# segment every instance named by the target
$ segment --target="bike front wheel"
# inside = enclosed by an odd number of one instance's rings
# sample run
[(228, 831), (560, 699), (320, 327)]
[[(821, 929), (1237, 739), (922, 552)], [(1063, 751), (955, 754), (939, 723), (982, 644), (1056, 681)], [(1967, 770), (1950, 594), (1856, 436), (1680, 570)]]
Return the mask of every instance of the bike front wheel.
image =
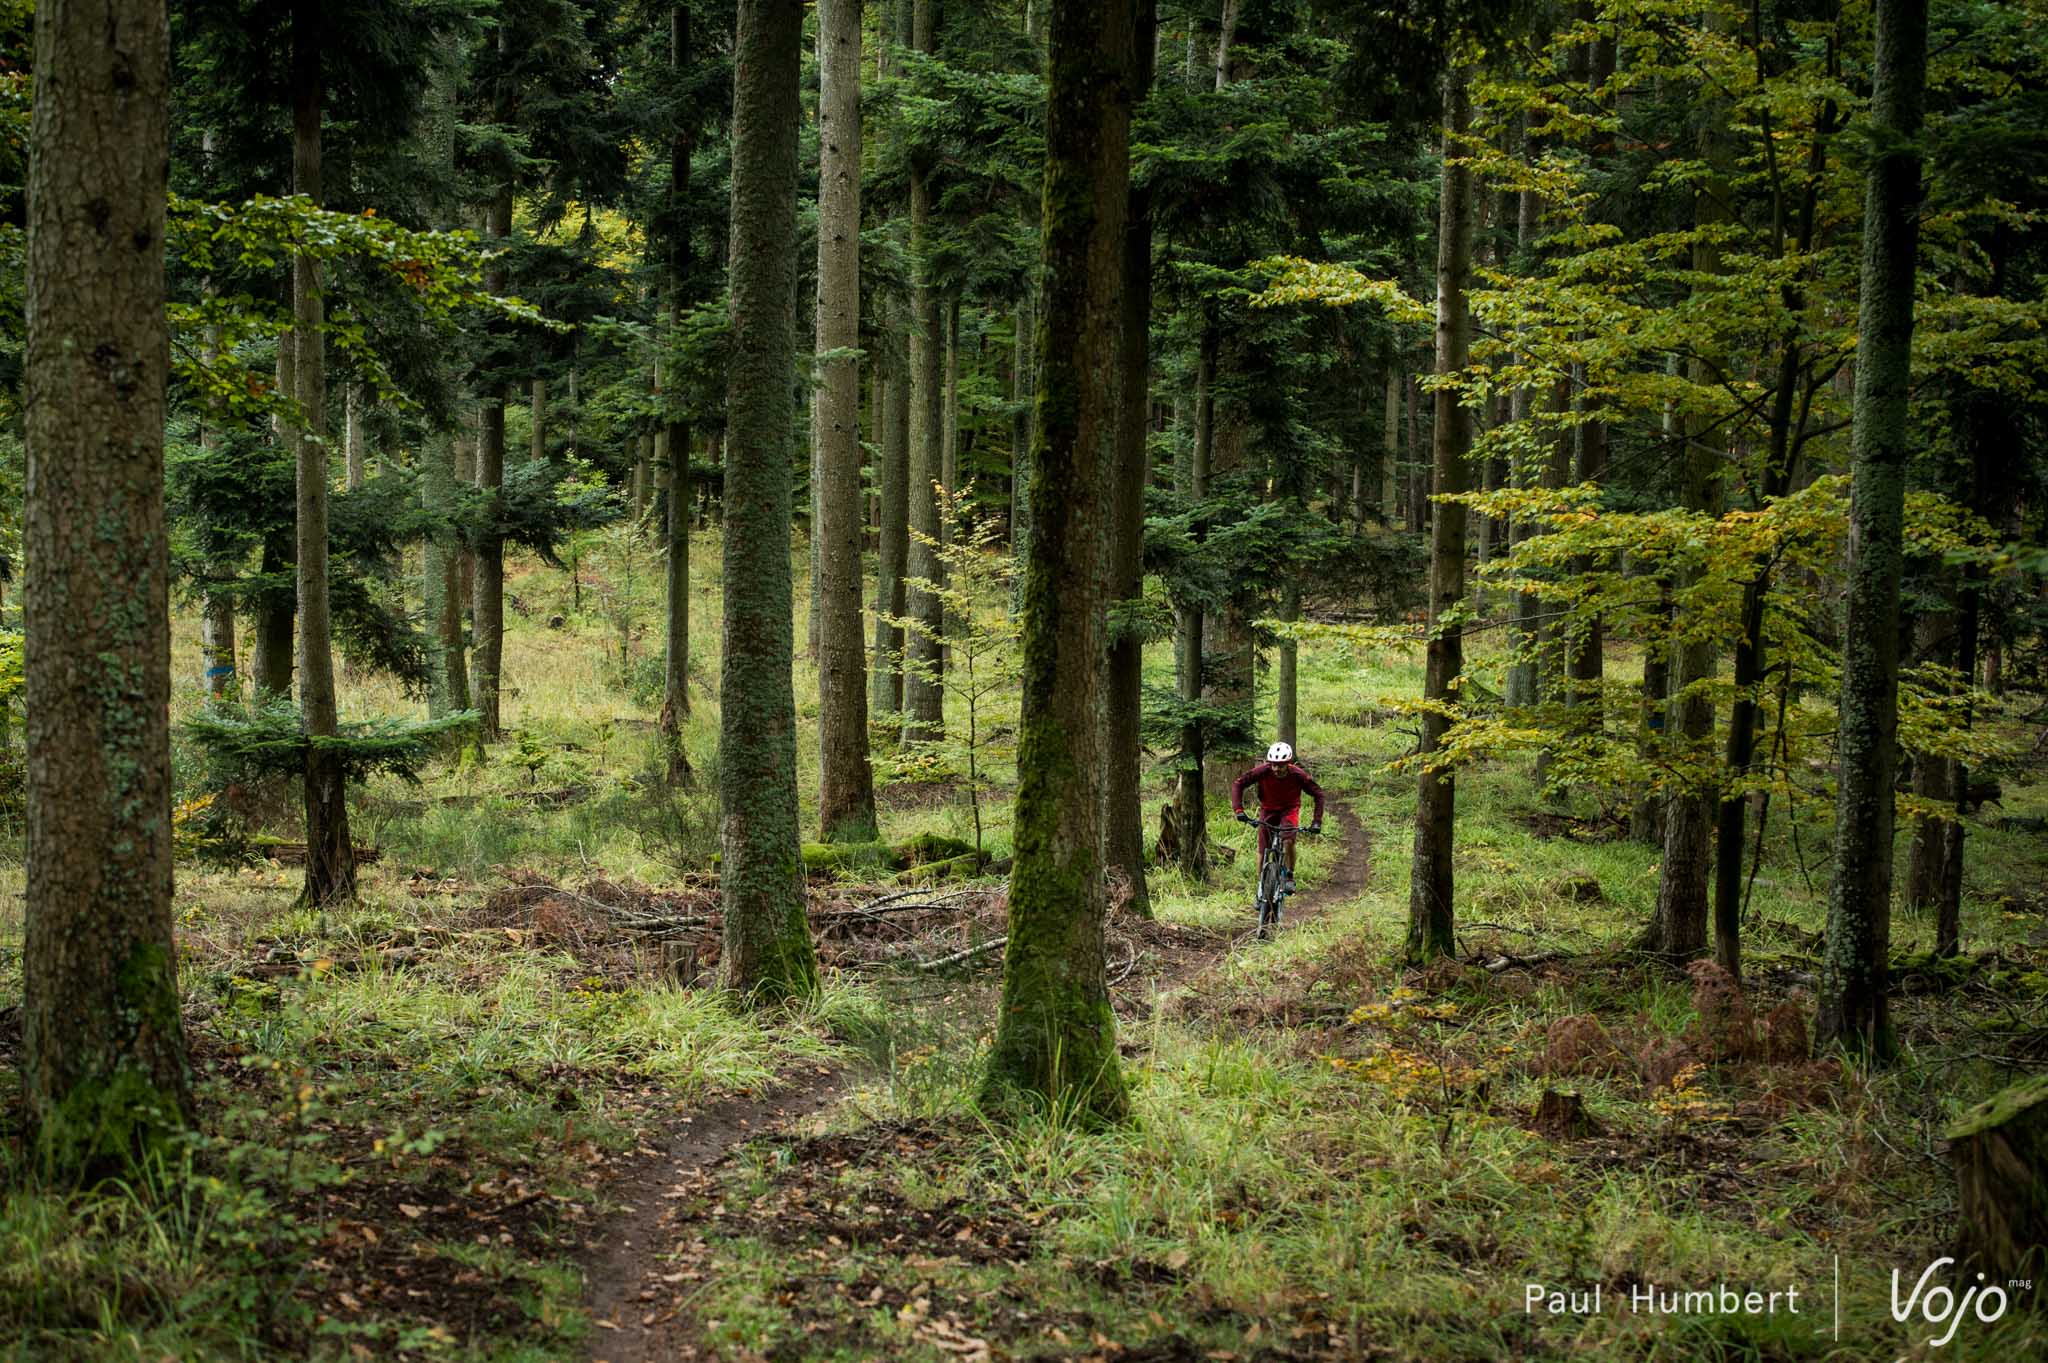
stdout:
[(1281, 865), (1277, 859), (1270, 861), (1262, 868), (1256, 905), (1258, 912), (1258, 928), (1262, 938), (1269, 935), (1279, 922), (1283, 873)]

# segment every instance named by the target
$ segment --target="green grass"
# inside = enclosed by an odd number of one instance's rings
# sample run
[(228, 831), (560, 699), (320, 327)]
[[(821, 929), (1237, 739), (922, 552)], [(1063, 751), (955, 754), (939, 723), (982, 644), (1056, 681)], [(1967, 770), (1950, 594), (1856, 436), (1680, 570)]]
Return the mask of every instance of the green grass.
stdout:
[[(959, 1359), (967, 1336), (1007, 1358), (1898, 1358), (1927, 1337), (1891, 1320), (1889, 1269), (1913, 1276), (1945, 1245), (1956, 1209), (1938, 1138), (1967, 1105), (2040, 1055), (2040, 839), (1971, 826), (1965, 944), (2000, 956), (1968, 989), (1898, 999), (1905, 1060), (1890, 1072), (1817, 1077), (1802, 1066), (1707, 1067), (1682, 1091), (1652, 1091), (1631, 1073), (1563, 1078), (1537, 1073), (1552, 1020), (1591, 1013), (1630, 1051), (1695, 1021), (1687, 982), (1626, 954), (1655, 897), (1657, 848), (1544, 836), (1524, 757), (1460, 773), (1456, 867), (1463, 952), (1563, 953), (1547, 968), (1402, 972), (1393, 963), (1406, 914), (1414, 777), (1388, 769), (1413, 743), (1412, 722), (1387, 706), (1418, 689), (1416, 658), (1303, 649), (1300, 753), (1365, 825), (1373, 852), (1366, 891), (1138, 1007), (1122, 1029), (1135, 1121), (1105, 1133), (1051, 1115), (998, 1126), (973, 1106), (992, 1015), (992, 976), (833, 978), (814, 1009), (763, 1019), (676, 983), (674, 961), (647, 945), (584, 949), (488, 897), (508, 870), (672, 885), (716, 851), (716, 798), (659, 792), (646, 679), (660, 642), (652, 558), (618, 543), (592, 561), (579, 614), (564, 575), (526, 565), (513, 574), (505, 741), (481, 764), (441, 766), (418, 789), (380, 781), (355, 802), (356, 838), (380, 846), (360, 904), (328, 915), (294, 909), (295, 868), (179, 869), (180, 970), (199, 1075), (200, 1135), (130, 1183), (62, 1195), (0, 1171), (0, 1359), (380, 1357), (530, 1361), (581, 1356), (586, 1340), (577, 1249), (619, 1195), (615, 1174), (676, 1113), (791, 1071), (863, 1057), (873, 1068), (827, 1131), (755, 1143), (692, 1200), (667, 1255), (706, 1352), (825, 1359)], [(1758, 1006), (1797, 996), (1824, 923), (1828, 810), (1808, 807), (1792, 827), (1776, 809), (1745, 941)], [(1828, 1289), (1839, 1254), (1845, 1290), (1840, 1350), (1805, 1317), (1758, 1321), (1526, 1315), (1523, 1284), (1789, 1285)], [(1160, 917), (1234, 938), (1249, 926), (1250, 834), (1211, 800), (1211, 843), (1241, 849), (1204, 884), (1161, 870), (1149, 882)], [(898, 782), (883, 796), (883, 836), (973, 836), (967, 804)], [(2039, 1351), (2040, 1316), (2015, 1314), (1994, 1327), (1965, 1326), (1939, 1357), (2002, 1359)], [(697, 676), (716, 675), (717, 537), (700, 536), (693, 578)], [(1581, 1141), (1539, 1135), (1526, 1120), (1547, 1086), (1579, 1092), (1601, 1132)], [(20, 867), (0, 868), (0, 1010), (19, 997)], [(998, 752), (984, 834), (993, 855), (1009, 852), (1011, 770)], [(700, 686), (686, 742), (701, 771), (716, 769), (716, 698)], [(393, 686), (357, 678), (344, 688), (353, 715), (415, 711)], [(174, 656), (181, 708), (197, 703), (196, 623), (180, 618)], [(2034, 770), (2006, 780), (2005, 813), (2048, 810), (2048, 787)], [(1344, 850), (1331, 838), (1301, 847), (1303, 886), (1324, 880)], [(799, 793), (815, 824), (816, 744), (800, 722)], [(920, 767), (878, 733), (878, 768), (903, 775)], [(1932, 927), (1900, 914), (1894, 945), (1924, 947)], [(1143, 787), (1148, 831), (1168, 790), (1154, 770)], [(797, 659), (799, 709), (815, 712), (813, 665)], [(0, 1066), (0, 1112), (16, 1109), (13, 1068)], [(1147, 681), (1170, 682), (1168, 650), (1152, 649)], [(1585, 792), (1549, 812), (1595, 813)], [(1597, 900), (1564, 892), (1590, 876)]]

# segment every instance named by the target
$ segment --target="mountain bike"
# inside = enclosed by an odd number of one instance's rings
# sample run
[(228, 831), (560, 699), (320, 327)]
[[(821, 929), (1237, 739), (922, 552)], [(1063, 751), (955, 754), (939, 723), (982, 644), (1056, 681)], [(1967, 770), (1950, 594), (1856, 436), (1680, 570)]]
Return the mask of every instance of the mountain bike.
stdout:
[(1255, 819), (1245, 814), (1238, 814), (1238, 821), (1268, 831), (1265, 854), (1261, 861), (1256, 884), (1255, 905), (1258, 920), (1257, 941), (1269, 940), (1279, 923), (1281, 902), (1291, 891), (1287, 885), (1287, 870), (1283, 833), (1315, 836), (1320, 831), (1312, 826), (1297, 826), (1266, 818)]

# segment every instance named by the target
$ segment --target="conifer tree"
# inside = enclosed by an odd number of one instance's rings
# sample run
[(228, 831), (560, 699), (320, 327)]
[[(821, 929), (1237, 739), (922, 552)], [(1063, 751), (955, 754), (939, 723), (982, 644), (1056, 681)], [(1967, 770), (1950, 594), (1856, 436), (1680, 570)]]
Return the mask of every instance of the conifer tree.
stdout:
[(728, 412), (721, 679), (720, 782), (724, 940), (720, 983), (754, 1001), (769, 1002), (808, 997), (818, 990), (817, 967), (805, 912), (798, 828), (791, 576), (788, 543), (793, 498), (791, 457), (796, 259), (797, 150), (803, 5), (800, 0), (740, 0), (734, 46)]
[(23, 1092), (36, 1152), (47, 1172), (63, 1178), (115, 1173), (184, 1123), (190, 1103), (173, 938), (168, 570), (163, 457), (169, 346), (165, 311), (164, 246), (168, 149), (168, 26), (160, 0), (40, 0), (35, 21), (36, 84), (30, 136), (25, 393), (27, 451), (26, 560), (27, 917), (23, 958)]
[(1104, 546), (1108, 530), (1104, 491), (1117, 462), (1121, 329), (1131, 113), (1137, 97), (1136, 0), (1105, 4), (1053, 0), (1050, 13), (1039, 413), (1033, 452), (1033, 527), (1022, 592), (1023, 694), (1009, 919), (1002, 995), (986, 1084), (990, 1101), (1054, 1103), (1097, 1120), (1118, 1120), (1127, 1109), (1106, 978), (1101, 834), (1103, 705), (1107, 653)]

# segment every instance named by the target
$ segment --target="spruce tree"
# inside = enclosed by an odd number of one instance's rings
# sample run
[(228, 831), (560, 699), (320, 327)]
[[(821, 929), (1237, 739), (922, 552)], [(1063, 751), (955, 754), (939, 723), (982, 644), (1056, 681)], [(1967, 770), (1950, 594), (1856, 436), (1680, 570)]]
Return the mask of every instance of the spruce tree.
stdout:
[(794, 413), (797, 156), (803, 6), (800, 0), (740, 0), (734, 46), (728, 387), (721, 685), (720, 776), (724, 942), (719, 974), (722, 985), (760, 1003), (815, 995), (819, 978), (806, 916), (798, 829), (791, 572), (788, 545), (793, 496), (790, 446)]

